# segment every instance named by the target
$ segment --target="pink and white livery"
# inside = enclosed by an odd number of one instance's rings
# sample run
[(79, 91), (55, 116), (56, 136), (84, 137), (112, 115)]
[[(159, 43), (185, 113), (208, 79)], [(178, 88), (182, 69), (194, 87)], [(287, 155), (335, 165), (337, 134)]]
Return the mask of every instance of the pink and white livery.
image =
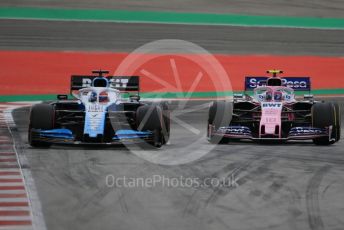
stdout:
[[(340, 128), (341, 124), (340, 109), (339, 105), (335, 102), (323, 101), (315, 101), (311, 93), (311, 83), (309, 77), (278, 77), (277, 74), (282, 74), (284, 71), (276, 70), (270, 70), (266, 72), (273, 75), (272, 77), (260, 76), (261, 77), (249, 76), (245, 78), (245, 92), (242, 94), (234, 94), (234, 99), (232, 102), (224, 101), (214, 101), (209, 109), (208, 124), (208, 140), (212, 143), (220, 143), (227, 142), (232, 139), (271, 140), (281, 141), (294, 140), (313, 140), (314, 143), (320, 145), (330, 145), (340, 140)], [(297, 100), (295, 96), (295, 92), (301, 92), (306, 90), (308, 94), (304, 94), (303, 99)], [(254, 91), (252, 96), (248, 95), (250, 91)]]

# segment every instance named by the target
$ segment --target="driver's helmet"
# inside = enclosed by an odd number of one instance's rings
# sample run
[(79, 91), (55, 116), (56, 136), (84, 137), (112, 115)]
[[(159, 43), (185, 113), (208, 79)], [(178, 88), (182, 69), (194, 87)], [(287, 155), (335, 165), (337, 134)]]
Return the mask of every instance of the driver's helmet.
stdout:
[(109, 97), (107, 92), (105, 91), (104, 91), (100, 93), (99, 96), (99, 102), (101, 103), (105, 103), (109, 102)]
[(97, 93), (93, 91), (91, 92), (90, 92), (88, 100), (90, 102), (96, 102), (97, 100)]

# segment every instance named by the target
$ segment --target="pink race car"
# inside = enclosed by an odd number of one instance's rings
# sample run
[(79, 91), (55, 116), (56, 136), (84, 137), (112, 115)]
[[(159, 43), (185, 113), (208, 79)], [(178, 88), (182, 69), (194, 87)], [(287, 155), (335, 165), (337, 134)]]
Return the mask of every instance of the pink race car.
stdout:
[[(310, 93), (311, 89), (310, 77), (285, 77), (281, 78), (276, 75), (284, 72), (279, 70), (270, 70), (266, 72), (274, 75), (271, 77), (245, 77), (245, 92), (242, 94), (234, 94), (234, 98), (233, 102), (223, 101), (214, 101), (209, 110), (207, 138), (212, 143), (223, 143), (233, 139), (268, 140), (286, 141), (289, 140), (313, 140), (314, 143), (320, 145), (330, 145), (340, 140), (341, 121), (339, 105), (335, 102), (315, 101), (313, 97)], [(303, 100), (296, 100), (295, 95), (295, 91), (308, 91), (309, 93), (304, 95)]]

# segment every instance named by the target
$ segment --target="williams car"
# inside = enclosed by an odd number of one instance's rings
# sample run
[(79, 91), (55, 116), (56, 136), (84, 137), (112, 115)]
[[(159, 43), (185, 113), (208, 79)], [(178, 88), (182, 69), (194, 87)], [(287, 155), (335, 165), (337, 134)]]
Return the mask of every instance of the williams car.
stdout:
[(140, 142), (148, 143), (156, 147), (160, 147), (168, 141), (170, 133), (170, 122), (168, 105), (164, 103), (141, 102), (139, 92), (139, 76), (107, 76), (109, 71), (93, 71), (93, 75), (88, 76), (72, 75), (71, 80), (71, 94), (74, 98), (69, 100), (67, 95), (58, 95), (58, 100), (53, 102), (36, 104), (31, 107), (28, 135), (29, 145), (36, 147), (47, 147), (54, 143), (73, 144), (112, 144)]

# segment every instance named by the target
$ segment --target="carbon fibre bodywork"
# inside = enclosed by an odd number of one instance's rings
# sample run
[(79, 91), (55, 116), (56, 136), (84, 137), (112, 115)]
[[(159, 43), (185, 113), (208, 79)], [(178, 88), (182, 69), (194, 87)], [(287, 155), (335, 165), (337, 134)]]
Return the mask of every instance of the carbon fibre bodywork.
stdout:
[(32, 134), (31, 139), (52, 143), (75, 144), (119, 144), (124, 142), (145, 141), (153, 141), (153, 133), (149, 131), (137, 131), (136, 115), (136, 111), (138, 107), (145, 104), (138, 102), (130, 102), (110, 105), (104, 113), (105, 116), (103, 122), (104, 124), (103, 133), (92, 137), (85, 133), (85, 119), (86, 113), (84, 105), (75, 101), (59, 101), (51, 103), (54, 108), (55, 113), (54, 122), (54, 129), (49, 130), (35, 129), (31, 129)]
[[(245, 77), (245, 92), (242, 94), (235, 94), (233, 102), (225, 101), (215, 101), (209, 110), (208, 127), (208, 140), (215, 143), (227, 139), (274, 140), (284, 141), (291, 140), (313, 140), (314, 143), (327, 145), (332, 144), (340, 139), (340, 108), (336, 103), (330, 102), (316, 101), (311, 94), (311, 82), (309, 77), (290, 77), (280, 78), (276, 76), (284, 71), (276, 70), (270, 70), (266, 72), (274, 75), (271, 77)], [(295, 91), (308, 91), (310, 94), (304, 94), (303, 99), (296, 99)], [(253, 96), (249, 95), (246, 91), (253, 91)]]
[[(75, 99), (68, 100), (67, 95), (58, 95), (58, 101), (33, 105), (30, 114), (29, 137), (29, 143), (33, 146), (47, 146), (53, 143), (76, 144), (114, 144), (130, 142), (148, 142), (156, 147), (160, 147), (168, 141), (169, 135), (169, 118), (168, 105), (165, 103), (141, 102), (139, 94), (139, 80), (138, 76), (102, 76), (110, 72), (101, 70), (92, 72), (100, 75), (96, 76), (87, 76), (73, 75), (71, 79), (71, 93)], [(137, 94), (130, 94), (134, 91)]]
[(318, 128), (312, 127), (312, 107), (315, 102), (311, 101), (294, 102), (282, 105), (280, 119), (280, 125), (271, 133), (265, 133), (265, 125), (261, 126), (262, 118), (262, 108), (261, 103), (250, 101), (237, 101), (233, 103), (233, 110), (232, 119), (229, 126), (222, 126), (217, 128), (213, 126), (209, 127), (211, 135), (218, 135), (226, 138), (235, 139), (267, 140), (311, 140), (320, 137), (327, 137), (331, 140), (331, 127), (325, 128)]

